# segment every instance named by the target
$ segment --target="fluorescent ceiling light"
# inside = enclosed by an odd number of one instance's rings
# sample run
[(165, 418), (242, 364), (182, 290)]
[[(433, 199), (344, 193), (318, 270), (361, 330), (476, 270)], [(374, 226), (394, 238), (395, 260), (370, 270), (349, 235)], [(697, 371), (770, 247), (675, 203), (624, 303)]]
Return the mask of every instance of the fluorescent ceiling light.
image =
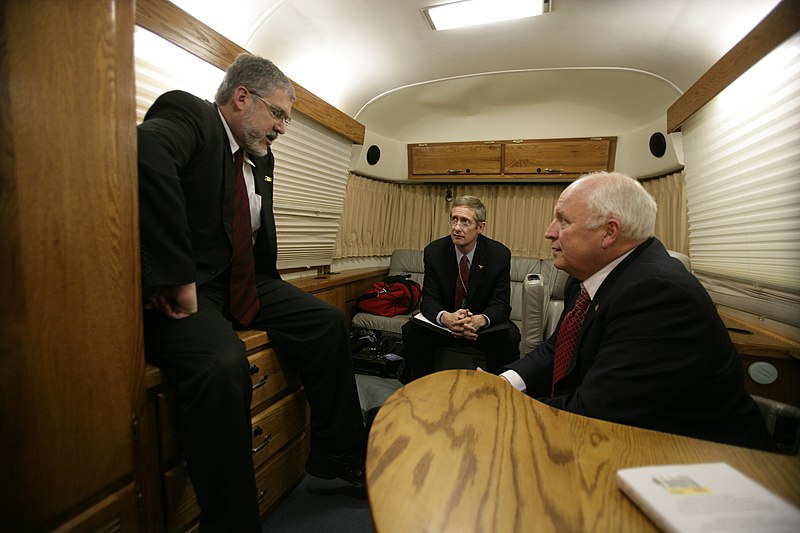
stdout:
[(463, 1), (429, 7), (422, 9), (434, 30), (442, 30), (458, 28), (529, 17), (540, 15), (549, 10), (550, 0), (465, 0)]

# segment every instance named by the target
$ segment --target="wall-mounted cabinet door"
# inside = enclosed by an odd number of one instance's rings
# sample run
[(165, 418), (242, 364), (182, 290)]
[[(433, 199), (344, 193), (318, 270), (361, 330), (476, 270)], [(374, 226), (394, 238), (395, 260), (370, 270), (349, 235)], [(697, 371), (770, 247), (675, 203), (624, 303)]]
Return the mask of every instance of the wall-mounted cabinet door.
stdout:
[(587, 172), (613, 170), (616, 142), (616, 138), (562, 139), (522, 141), (513, 141), (505, 144), (505, 157), (504, 174), (583, 174)]
[(412, 144), (408, 145), (409, 155), (409, 176), (444, 175), (475, 175), (500, 174), (502, 167), (502, 144), (492, 142), (466, 142), (464, 143), (442, 143)]

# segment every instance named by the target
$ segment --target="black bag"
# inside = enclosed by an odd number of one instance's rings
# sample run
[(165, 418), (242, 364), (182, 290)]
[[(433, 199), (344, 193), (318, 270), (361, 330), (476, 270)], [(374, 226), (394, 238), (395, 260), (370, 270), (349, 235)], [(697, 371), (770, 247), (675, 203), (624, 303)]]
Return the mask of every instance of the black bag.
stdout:
[(383, 378), (390, 378), (399, 379), (403, 371), (405, 362), (401, 355), (402, 353), (402, 339), (390, 336), (383, 336), (376, 342), (367, 346), (353, 355), (353, 366), (356, 373), (379, 376)]

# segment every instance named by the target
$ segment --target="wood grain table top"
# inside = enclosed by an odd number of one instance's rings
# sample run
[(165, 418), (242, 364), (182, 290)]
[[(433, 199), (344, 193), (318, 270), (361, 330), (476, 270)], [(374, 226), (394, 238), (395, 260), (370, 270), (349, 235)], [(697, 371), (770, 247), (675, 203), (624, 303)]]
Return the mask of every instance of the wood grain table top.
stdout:
[(554, 409), (519, 392), (498, 376), (469, 370), (450, 370), (430, 375), (402, 387), (387, 400), (374, 421), (369, 438), (367, 461), (367, 489), (374, 524), (378, 533), (434, 531), (474, 532), (553, 531), (563, 532), (596, 531), (657, 531), (647, 517), (616, 487), (615, 474), (619, 468), (655, 464), (713, 462), (726, 462), (796, 505), (800, 503), (800, 458), (762, 452), (602, 421)]

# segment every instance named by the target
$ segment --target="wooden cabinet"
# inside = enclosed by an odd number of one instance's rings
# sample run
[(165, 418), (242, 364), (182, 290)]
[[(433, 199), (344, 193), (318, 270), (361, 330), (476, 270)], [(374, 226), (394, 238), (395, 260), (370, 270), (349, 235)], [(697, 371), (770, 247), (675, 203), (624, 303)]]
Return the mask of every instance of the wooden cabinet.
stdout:
[[(252, 450), (260, 513), (264, 516), (305, 476), (305, 462), (309, 452), (309, 408), (299, 377), (274, 348), (264, 331), (249, 330), (238, 333), (246, 345), (253, 390), (251, 405), (253, 437)], [(147, 409), (140, 426), (142, 446), (141, 455), (143, 467), (140, 478), (142, 499), (141, 523), (146, 531), (188, 531), (196, 526), (200, 514), (185, 463), (178, 445), (175, 429), (175, 392), (156, 367), (148, 365), (146, 373)], [(297, 287), (340, 308), (344, 312), (348, 325), (354, 312), (356, 299), (372, 282), (385, 278), (388, 268), (368, 268), (327, 275), (321, 278), (306, 277), (291, 281)]]
[(502, 166), (502, 145), (494, 142), (468, 142), (466, 143), (448, 143), (412, 144), (408, 146), (409, 156), (409, 174), (415, 176), (446, 175), (485, 175), (500, 174)]
[(592, 139), (521, 141), (515, 141), (505, 144), (505, 154), (504, 173), (511, 174), (578, 175), (596, 171), (604, 171), (613, 169), (613, 157), (615, 153), (615, 140), (611, 138), (594, 138)]
[(616, 137), (599, 137), (593, 138), (525, 140), (449, 143), (408, 144), (409, 178), (414, 180), (437, 181), (483, 180), (488, 181), (524, 181), (562, 179), (573, 179), (588, 172), (613, 170), (616, 150)]
[[(266, 334), (261, 331), (248, 330), (239, 333), (247, 348), (252, 380), (253, 394), (251, 404), (253, 436), (252, 451), (257, 483), (259, 507), (263, 517), (305, 474), (304, 467), (309, 448), (308, 430), (309, 420), (309, 408), (298, 376), (273, 348)], [(149, 432), (143, 435), (148, 447), (148, 462), (152, 467), (143, 483), (146, 529), (156, 531), (185, 531), (193, 528), (199, 517), (199, 510), (183, 458), (180, 452), (175, 431), (175, 406), (174, 389), (166, 382), (157, 367), (147, 366)]]
[[(133, 46), (134, 3), (125, 0), (52, 2), (2, 1), (0, 35), (3, 74), (0, 78), (2, 149), (0, 169), (0, 389), (0, 531), (141, 531), (136, 517), (135, 450), (136, 422), (145, 403), (136, 182)], [(41, 133), (32, 124), (47, 124), (60, 138), (42, 150)], [(83, 114), (90, 94), (91, 112)]]

